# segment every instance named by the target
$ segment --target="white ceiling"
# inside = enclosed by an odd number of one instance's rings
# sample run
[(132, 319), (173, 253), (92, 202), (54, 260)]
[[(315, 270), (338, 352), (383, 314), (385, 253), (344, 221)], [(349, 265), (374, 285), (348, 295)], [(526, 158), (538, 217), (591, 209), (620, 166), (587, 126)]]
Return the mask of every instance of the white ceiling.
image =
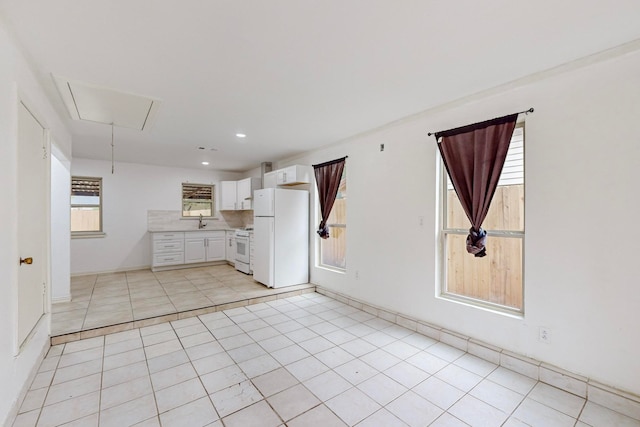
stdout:
[[(205, 168), (199, 164), (203, 159), (212, 162), (207, 168), (242, 171), (257, 167), (261, 161), (276, 160), (332, 143), (438, 105), (640, 38), (640, 2), (636, 0), (511, 1), (507, 0), (111, 0), (0, 0), (0, 13), (36, 67), (48, 92), (73, 133), (73, 157), (109, 159), (111, 131), (108, 125), (71, 120), (53, 83), (52, 74), (116, 90), (162, 100), (151, 130), (139, 131), (116, 127), (116, 161)], [(234, 135), (239, 132), (248, 134), (241, 144)]]

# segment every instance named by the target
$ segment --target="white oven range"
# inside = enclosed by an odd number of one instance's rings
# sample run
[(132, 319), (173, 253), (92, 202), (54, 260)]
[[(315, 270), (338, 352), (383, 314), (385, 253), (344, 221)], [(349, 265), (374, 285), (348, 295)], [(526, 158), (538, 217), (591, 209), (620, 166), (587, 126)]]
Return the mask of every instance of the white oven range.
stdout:
[(236, 230), (235, 234), (236, 242), (236, 255), (235, 264), (236, 270), (240, 271), (246, 274), (250, 274), (250, 235), (248, 230)]

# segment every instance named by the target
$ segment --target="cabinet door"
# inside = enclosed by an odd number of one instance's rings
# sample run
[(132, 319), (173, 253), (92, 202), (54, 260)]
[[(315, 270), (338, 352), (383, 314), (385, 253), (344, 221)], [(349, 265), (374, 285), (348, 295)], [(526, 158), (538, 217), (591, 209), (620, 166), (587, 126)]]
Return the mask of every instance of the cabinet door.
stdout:
[(220, 206), (219, 210), (237, 210), (237, 181), (221, 181), (220, 185), (221, 189), (220, 194)]
[(263, 188), (276, 188), (277, 184), (277, 171), (273, 171), (264, 174), (263, 183)]
[(206, 247), (206, 261), (225, 261), (225, 238), (207, 238)]
[(225, 247), (225, 252), (226, 260), (229, 262), (234, 262), (235, 260), (235, 236), (234, 232), (227, 232)]
[(294, 165), (281, 169), (277, 170), (277, 185), (284, 185), (307, 184), (311, 182), (310, 179), (311, 168), (307, 166), (299, 165)]
[(186, 238), (185, 242), (184, 263), (190, 263), (203, 262), (206, 260), (205, 245), (205, 238)]
[(236, 256), (236, 240), (234, 236), (232, 239), (231, 246), (232, 258), (232, 262), (234, 262), (235, 264)]
[[(276, 171), (277, 175), (277, 179), (276, 180), (278, 185), (283, 185), (287, 183), (287, 172), (289, 168), (283, 168), (285, 169), (280, 169)], [(290, 176), (290, 172), (289, 170), (289, 174)]]
[(251, 197), (251, 178), (247, 178), (239, 181), (237, 181), (237, 206), (243, 207), (245, 200), (246, 199)]

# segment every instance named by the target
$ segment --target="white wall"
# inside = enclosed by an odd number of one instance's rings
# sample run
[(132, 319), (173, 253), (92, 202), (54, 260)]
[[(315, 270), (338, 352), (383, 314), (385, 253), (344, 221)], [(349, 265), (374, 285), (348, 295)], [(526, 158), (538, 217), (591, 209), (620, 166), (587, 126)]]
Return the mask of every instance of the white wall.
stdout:
[[(0, 188), (0, 266), (0, 356), (0, 425), (5, 425), (5, 420), (16, 410), (17, 400), (27, 384), (29, 378), (49, 344), (48, 336), (49, 330), (48, 313), (38, 325), (32, 336), (23, 347), (18, 355), (14, 354), (16, 329), (18, 251), (16, 206), (17, 200), (17, 116), (19, 99), (23, 100), (50, 131), (58, 146), (60, 152), (70, 156), (71, 139), (59, 118), (46, 98), (40, 85), (0, 18), (0, 90), (0, 180), (3, 184)], [(46, 200), (42, 200), (43, 206), (47, 205)]]
[(219, 181), (241, 179), (239, 173), (165, 167), (127, 163), (115, 163), (115, 173), (111, 175), (111, 162), (74, 158), (72, 162), (72, 175), (98, 177), (103, 178), (103, 230), (107, 235), (101, 238), (79, 239), (71, 239), (71, 274), (76, 275), (90, 273), (116, 271), (149, 267), (151, 263), (151, 246), (147, 229), (147, 210), (170, 210), (179, 211), (181, 207), (181, 183), (188, 182), (207, 184), (216, 184), (217, 206), (219, 202)]
[[(640, 334), (640, 293), (637, 264), (640, 229), (637, 225), (640, 202), (639, 194), (640, 142), (636, 125), (640, 116), (640, 53), (636, 51), (613, 59), (517, 85), (503, 91), (411, 118), (346, 142), (278, 164), (313, 164), (348, 155), (347, 166), (348, 209), (347, 270), (345, 275), (312, 266), (312, 282), (372, 304), (405, 314), (474, 338), (572, 371), (621, 389), (640, 394)], [(534, 106), (535, 113), (526, 117), (526, 170), (525, 318), (519, 319), (441, 299), (436, 296), (436, 274), (437, 150), (434, 139), (426, 134), (523, 110)], [(538, 341), (539, 326), (551, 329), (550, 344)], [(314, 232), (319, 220), (313, 217), (311, 224)], [(380, 143), (385, 143), (385, 152), (378, 151)], [(424, 226), (419, 225), (419, 216), (424, 216)]]
[(69, 301), (71, 297), (70, 288), (70, 210), (69, 206), (70, 196), (70, 162), (59, 153), (54, 152), (51, 158), (51, 244), (54, 249), (51, 253), (51, 302)]

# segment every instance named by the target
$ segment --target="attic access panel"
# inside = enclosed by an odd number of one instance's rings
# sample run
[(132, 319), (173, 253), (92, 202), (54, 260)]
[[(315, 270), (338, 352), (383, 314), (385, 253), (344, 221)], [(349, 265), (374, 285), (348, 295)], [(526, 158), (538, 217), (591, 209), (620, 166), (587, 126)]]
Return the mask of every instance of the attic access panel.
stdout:
[(62, 77), (53, 76), (63, 101), (72, 119), (77, 120), (82, 120), (118, 126), (142, 131), (149, 128), (160, 104), (160, 100), (144, 96), (132, 94), (94, 85), (88, 83), (70, 80)]

